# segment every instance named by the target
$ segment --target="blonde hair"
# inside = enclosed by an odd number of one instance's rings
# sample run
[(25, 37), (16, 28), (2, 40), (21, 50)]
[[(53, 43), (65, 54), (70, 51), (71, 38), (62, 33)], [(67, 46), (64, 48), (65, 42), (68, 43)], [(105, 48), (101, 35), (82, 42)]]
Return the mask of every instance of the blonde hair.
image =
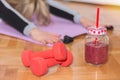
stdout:
[(38, 22), (40, 23), (38, 24), (45, 25), (46, 25), (50, 23), (50, 18), (48, 5), (46, 4), (46, 0), (7, 0), (8, 3), (18, 11), (26, 18), (29, 20), (33, 17), (33, 14), (35, 14)]

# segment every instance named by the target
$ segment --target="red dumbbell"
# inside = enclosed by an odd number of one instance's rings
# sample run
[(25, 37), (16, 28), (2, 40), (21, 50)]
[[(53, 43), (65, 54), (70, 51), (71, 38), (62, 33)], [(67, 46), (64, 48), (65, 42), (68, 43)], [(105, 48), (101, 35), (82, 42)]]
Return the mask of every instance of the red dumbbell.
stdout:
[(55, 60), (54, 58), (45, 59), (40, 57), (33, 58), (31, 61), (30, 70), (31, 68), (32, 73), (37, 76), (40, 76), (45, 74), (46, 73), (47, 73), (49, 67), (53, 66), (57, 64), (61, 64), (60, 65), (65, 67), (70, 65), (72, 63), (73, 59), (72, 53), (69, 51), (67, 51), (67, 55), (68, 55), (66, 60), (62, 61)]
[(27, 50), (22, 53), (22, 61), (25, 67), (26, 65), (27, 67), (30, 66), (30, 62), (32, 58), (38, 57), (49, 58), (53, 58), (53, 57), (57, 60), (65, 60), (67, 57), (67, 50), (65, 46), (62, 42), (57, 42), (59, 43), (55, 43), (52, 48), (53, 49), (50, 49), (45, 51), (39, 52), (34, 52), (31, 50)]

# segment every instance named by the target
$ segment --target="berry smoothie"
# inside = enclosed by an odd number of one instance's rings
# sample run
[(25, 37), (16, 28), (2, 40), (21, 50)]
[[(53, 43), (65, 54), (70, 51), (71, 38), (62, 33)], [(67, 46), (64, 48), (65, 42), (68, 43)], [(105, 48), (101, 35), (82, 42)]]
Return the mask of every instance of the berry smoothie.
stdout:
[(85, 59), (87, 63), (90, 63), (96, 65), (103, 64), (107, 62), (108, 56), (108, 45), (104, 43), (97, 42), (97, 44), (94, 44), (94, 42), (88, 42), (90, 43), (86, 43), (85, 46)]

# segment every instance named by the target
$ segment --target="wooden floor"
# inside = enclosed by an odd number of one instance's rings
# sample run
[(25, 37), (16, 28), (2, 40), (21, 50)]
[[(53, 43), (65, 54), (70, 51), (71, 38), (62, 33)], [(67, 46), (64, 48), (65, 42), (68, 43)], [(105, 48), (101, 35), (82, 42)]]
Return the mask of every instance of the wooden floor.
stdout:
[(37, 44), (30, 43), (23, 40), (18, 39), (4, 35), (0, 34), (0, 80), (120, 80), (120, 7), (110, 6), (91, 5), (87, 4), (75, 3), (63, 3), (71, 8), (76, 10), (79, 11), (82, 16), (85, 16), (93, 20), (95, 20), (96, 8), (99, 7), (101, 8), (100, 21), (102, 23), (106, 24), (110, 24), (114, 26), (114, 30), (112, 31), (108, 31), (108, 35), (110, 39), (109, 52), (109, 59), (107, 63), (101, 66), (95, 66), (87, 64), (84, 59), (84, 41), (85, 35), (82, 35), (75, 38), (74, 42), (71, 43), (66, 45), (67, 48), (73, 53), (74, 59), (73, 63), (68, 67), (62, 67), (58, 65), (50, 68), (47, 74), (43, 76), (39, 76), (39, 77), (32, 74), (29, 68), (24, 67), (21, 61), (21, 54), (23, 50), (27, 49), (31, 49), (35, 51), (41, 51), (46, 50), (52, 48), (50, 47), (37, 45)]

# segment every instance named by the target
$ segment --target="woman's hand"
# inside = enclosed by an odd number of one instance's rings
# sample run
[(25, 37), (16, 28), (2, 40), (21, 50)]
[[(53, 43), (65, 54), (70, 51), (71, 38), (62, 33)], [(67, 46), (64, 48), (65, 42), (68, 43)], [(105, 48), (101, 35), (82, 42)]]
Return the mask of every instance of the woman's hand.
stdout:
[[(84, 27), (87, 29), (90, 27), (92, 27), (96, 26), (96, 23), (95, 22), (84, 17), (81, 17), (80, 22), (83, 26)], [(101, 24), (98, 26), (103, 27), (109, 28), (111, 26), (109, 25), (105, 25)]]
[(83, 26), (84, 27), (87, 29), (88, 28), (92, 26), (95, 26), (95, 22), (92, 21), (84, 17), (81, 17), (80, 22)]
[(57, 42), (61, 40), (60, 37), (60, 35), (56, 34), (55, 34), (48, 32), (43, 31), (36, 28), (35, 28), (31, 30), (30, 33), (31, 37), (35, 40), (38, 41), (44, 45), (50, 43), (52, 44)]

